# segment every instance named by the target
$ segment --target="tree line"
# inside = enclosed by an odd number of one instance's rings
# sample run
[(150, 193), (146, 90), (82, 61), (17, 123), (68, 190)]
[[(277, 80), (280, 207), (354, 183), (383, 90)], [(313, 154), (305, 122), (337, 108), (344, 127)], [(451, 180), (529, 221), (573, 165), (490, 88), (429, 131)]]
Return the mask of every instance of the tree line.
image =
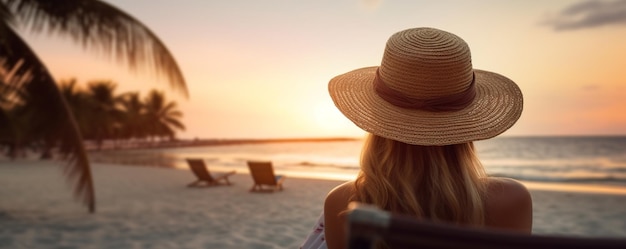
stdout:
[[(117, 84), (109, 80), (89, 81), (85, 87), (80, 87), (74, 79), (59, 82), (59, 88), (75, 118), (83, 140), (93, 142), (99, 150), (102, 146), (104, 141), (112, 141), (118, 143), (137, 141), (153, 141), (167, 139), (174, 139), (177, 131), (186, 129), (181, 120), (183, 114), (177, 107), (177, 102), (167, 100), (164, 92), (152, 89), (144, 96), (137, 92), (116, 93)], [(64, 134), (68, 128), (54, 125), (54, 121), (46, 122), (36, 122), (40, 117), (54, 110), (39, 108), (43, 105), (37, 97), (19, 89), (11, 89), (8, 84), (0, 82), (0, 107), (4, 113), (0, 119), (0, 141), (4, 146), (6, 155), (13, 158), (26, 148), (37, 148), (43, 158), (51, 158), (54, 147), (64, 151)]]

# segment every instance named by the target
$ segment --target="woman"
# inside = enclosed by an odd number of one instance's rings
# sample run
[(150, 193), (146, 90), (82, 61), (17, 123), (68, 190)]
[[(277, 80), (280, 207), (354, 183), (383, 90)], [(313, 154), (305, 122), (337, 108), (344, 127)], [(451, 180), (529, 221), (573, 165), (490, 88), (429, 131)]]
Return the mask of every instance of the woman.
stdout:
[(496, 73), (473, 69), (469, 48), (463, 40), (454, 34), (431, 28), (415, 28), (399, 32), (389, 37), (380, 67), (361, 68), (333, 78), (329, 84), (329, 92), (337, 108), (349, 119), (369, 134), (361, 155), (361, 170), (355, 181), (339, 185), (328, 194), (324, 204), (323, 229), (318, 230), (320, 242), (316, 245), (333, 249), (346, 248), (345, 213), (350, 202), (355, 201), (374, 205), (394, 213), (406, 214), (435, 221), (478, 227), (489, 227), (530, 233), (532, 224), (532, 201), (528, 192), (523, 185), (511, 179), (488, 177), (478, 159), (472, 142), (497, 136), (512, 126), (521, 115), (523, 103), (521, 91), (513, 81)]

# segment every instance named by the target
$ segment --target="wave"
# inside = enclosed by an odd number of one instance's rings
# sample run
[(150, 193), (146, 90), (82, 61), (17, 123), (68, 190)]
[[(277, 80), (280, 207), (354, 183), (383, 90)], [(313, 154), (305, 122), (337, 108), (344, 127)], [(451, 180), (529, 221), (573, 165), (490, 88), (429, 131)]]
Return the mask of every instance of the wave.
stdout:
[[(559, 183), (584, 183), (588, 184), (592, 183), (605, 184), (611, 184), (626, 185), (626, 175), (619, 174), (619, 176), (615, 175), (585, 176), (583, 177), (559, 175), (548, 176), (542, 175), (532, 175), (527, 173), (525, 174), (521, 173), (517, 174), (512, 172), (510, 173), (500, 173), (490, 174), (490, 176), (501, 177), (506, 177), (524, 181)], [(313, 170), (316, 168), (331, 168), (339, 170), (358, 171), (359, 167), (354, 165), (342, 165), (323, 163), (317, 163), (309, 161), (303, 161), (298, 163), (289, 165), (281, 165), (287, 167), (294, 166), (311, 168)], [(617, 167), (619, 168), (601, 169), (595, 169), (604, 173), (622, 173), (626, 172), (626, 167)], [(563, 169), (545, 168), (546, 171), (568, 171), (568, 169)]]
[[(541, 171), (535, 172), (540, 174), (529, 174), (529, 172), (521, 173), (511, 172), (490, 174), (491, 176), (500, 177), (506, 177), (524, 181), (556, 183), (583, 183), (588, 184), (592, 183), (626, 185), (626, 173), (626, 167), (608, 168), (601, 169), (590, 167), (589, 168), (585, 167), (591, 173), (604, 173), (597, 176), (568, 176), (564, 174), (559, 174), (548, 176), (544, 175), (540, 175)], [(338, 170), (357, 171), (359, 170), (359, 166), (353, 165), (341, 165), (329, 163), (319, 163), (308, 161), (302, 161), (298, 163), (282, 165), (284, 167), (296, 166), (309, 168), (314, 171), (317, 168), (330, 168)], [(565, 173), (574, 170), (581, 170), (583, 167), (575, 167), (575, 169), (546, 167), (541, 169), (543, 170), (548, 171)]]
[(359, 168), (358, 166), (348, 165), (343, 165), (324, 163), (315, 163), (307, 161), (303, 161), (295, 164), (295, 165), (299, 166), (315, 168), (316, 167), (320, 167), (337, 169), (342, 170), (358, 170)]
[(587, 184), (594, 183), (603, 184), (607, 184), (626, 185), (626, 177), (607, 176), (589, 177), (556, 177), (534, 176), (525, 175), (517, 174), (492, 174), (489, 176), (500, 177), (505, 177), (523, 181), (543, 182), (556, 183), (583, 183)]

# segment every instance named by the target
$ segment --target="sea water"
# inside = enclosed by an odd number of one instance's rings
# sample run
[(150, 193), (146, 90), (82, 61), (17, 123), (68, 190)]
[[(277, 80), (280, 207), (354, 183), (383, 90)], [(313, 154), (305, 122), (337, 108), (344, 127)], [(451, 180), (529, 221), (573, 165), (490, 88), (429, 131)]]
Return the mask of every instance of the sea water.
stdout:
[[(587, 183), (626, 186), (626, 136), (587, 136), (583, 137), (501, 137), (475, 142), (479, 157), (489, 175), (509, 177), (524, 181), (560, 183)], [(161, 149), (143, 149), (91, 152), (91, 161), (133, 165), (168, 167), (188, 169), (184, 158), (203, 158), (211, 170), (236, 170), (243, 173), (247, 172), (246, 162), (250, 160), (271, 161), (276, 171), (290, 176), (349, 180), (354, 178), (358, 172), (360, 151), (363, 144), (363, 140), (350, 140), (346, 141), (302, 142), (285, 142), (173, 148)]]

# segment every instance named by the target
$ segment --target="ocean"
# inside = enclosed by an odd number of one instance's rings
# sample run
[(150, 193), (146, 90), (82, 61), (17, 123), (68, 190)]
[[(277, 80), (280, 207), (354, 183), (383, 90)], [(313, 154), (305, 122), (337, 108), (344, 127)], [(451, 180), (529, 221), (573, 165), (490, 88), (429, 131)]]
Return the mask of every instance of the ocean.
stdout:
[[(488, 174), (495, 176), (511, 177), (518, 180), (543, 183), (579, 183), (626, 186), (626, 136), (598, 136), (538, 137), (498, 137), (493, 139), (475, 142), (478, 151), (478, 155)], [(363, 140), (348, 140), (346, 141), (299, 142), (286, 142), (222, 145), (168, 148), (95, 151), (90, 152), (91, 161), (142, 166), (167, 167), (188, 170), (185, 158), (203, 158), (212, 171), (235, 170), (242, 173), (247, 172), (246, 160), (263, 160), (272, 161), (276, 172), (287, 176), (347, 180), (354, 179), (359, 169), (359, 158)]]

